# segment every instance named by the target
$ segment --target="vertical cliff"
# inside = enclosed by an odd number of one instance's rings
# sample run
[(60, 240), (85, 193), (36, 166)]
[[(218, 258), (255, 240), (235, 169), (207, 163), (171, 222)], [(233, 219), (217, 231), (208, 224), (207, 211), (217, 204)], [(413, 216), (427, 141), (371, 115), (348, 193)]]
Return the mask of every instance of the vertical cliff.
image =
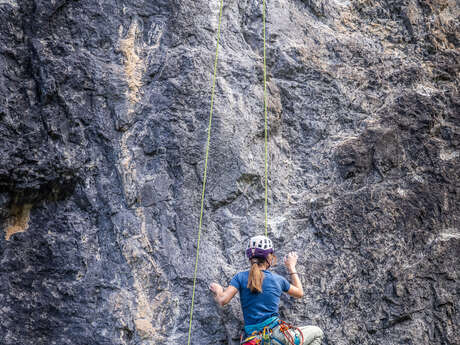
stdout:
[[(185, 344), (187, 339), (214, 54), (216, 46), (219, 0), (0, 0), (0, 218), (3, 234), (0, 238), (0, 343), (5, 345), (92, 344)], [(324, 330), (328, 345), (365, 344), (460, 344), (460, 99), (459, 95), (460, 45), (460, 6), (456, 0), (267, 0), (267, 66), (269, 126), (269, 231), (280, 256), (297, 248), (306, 296), (302, 300), (282, 299), (281, 317), (298, 324), (316, 324)], [(206, 287), (212, 280), (225, 284), (237, 271), (247, 268), (242, 248), (247, 237), (263, 232), (264, 164), (262, 0), (224, 0), (211, 144), (192, 338), (192, 344), (237, 344), (243, 320), (237, 299), (223, 310), (216, 307)], [(283, 266), (274, 270), (284, 275)]]

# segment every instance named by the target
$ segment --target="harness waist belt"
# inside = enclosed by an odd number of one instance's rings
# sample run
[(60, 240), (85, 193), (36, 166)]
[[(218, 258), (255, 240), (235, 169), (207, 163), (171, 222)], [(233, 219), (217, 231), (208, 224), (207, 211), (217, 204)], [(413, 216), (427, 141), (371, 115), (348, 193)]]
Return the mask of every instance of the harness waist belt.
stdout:
[(260, 323), (252, 325), (248, 325), (244, 327), (244, 330), (247, 335), (249, 335), (256, 331), (257, 332), (261, 332), (266, 327), (272, 328), (279, 324), (279, 319), (276, 315)]

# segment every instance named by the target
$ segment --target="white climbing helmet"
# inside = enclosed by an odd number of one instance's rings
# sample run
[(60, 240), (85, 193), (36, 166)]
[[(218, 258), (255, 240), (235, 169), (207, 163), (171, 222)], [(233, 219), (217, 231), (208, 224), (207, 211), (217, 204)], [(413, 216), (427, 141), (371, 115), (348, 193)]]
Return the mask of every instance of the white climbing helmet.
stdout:
[(256, 257), (258, 257), (266, 259), (269, 254), (274, 252), (272, 241), (268, 237), (259, 235), (260, 236), (255, 236), (249, 239), (246, 250), (246, 254), (249, 259)]

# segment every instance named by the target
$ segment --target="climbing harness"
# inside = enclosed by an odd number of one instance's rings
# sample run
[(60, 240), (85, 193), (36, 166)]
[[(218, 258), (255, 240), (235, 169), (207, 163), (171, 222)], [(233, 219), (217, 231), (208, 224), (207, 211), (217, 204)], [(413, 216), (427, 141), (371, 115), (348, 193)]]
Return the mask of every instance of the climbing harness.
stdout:
[(240, 345), (257, 345), (261, 344), (261, 340), (259, 336), (260, 335), (251, 335), (243, 340), (243, 336), (241, 336)]
[[(299, 328), (292, 325), (281, 320), (277, 320), (277, 322), (272, 328), (272, 325), (264, 326), (262, 330), (258, 331), (254, 331), (251, 335), (247, 337), (243, 337), (242, 333), (240, 340), (240, 345), (277, 345), (275, 344), (284, 345), (285, 343), (283, 340), (276, 338), (273, 334), (274, 331), (278, 326), (280, 331), (289, 345), (302, 345), (304, 341), (303, 333)], [(291, 333), (292, 329), (294, 332), (294, 337)]]
[[(280, 321), (280, 325), (279, 325), (281, 333), (285, 336), (286, 340), (292, 345), (296, 345), (303, 344), (304, 340), (303, 334), (301, 330), (299, 328), (287, 323), (283, 321)], [(296, 333), (294, 337), (293, 337), (289, 331), (292, 330), (290, 329), (297, 330), (300, 335), (301, 339), (300, 339)]]

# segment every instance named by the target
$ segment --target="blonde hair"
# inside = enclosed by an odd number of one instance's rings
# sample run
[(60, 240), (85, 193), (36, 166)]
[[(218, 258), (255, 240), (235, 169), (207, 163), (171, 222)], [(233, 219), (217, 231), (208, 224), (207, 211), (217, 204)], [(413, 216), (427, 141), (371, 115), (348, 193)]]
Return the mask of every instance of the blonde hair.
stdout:
[(251, 267), (249, 274), (247, 288), (253, 293), (262, 293), (262, 285), (264, 277), (264, 274), (260, 268), (260, 266), (267, 262), (270, 263), (269, 258), (272, 261), (276, 261), (274, 255), (269, 254), (267, 260), (263, 258), (254, 258), (250, 259)]

